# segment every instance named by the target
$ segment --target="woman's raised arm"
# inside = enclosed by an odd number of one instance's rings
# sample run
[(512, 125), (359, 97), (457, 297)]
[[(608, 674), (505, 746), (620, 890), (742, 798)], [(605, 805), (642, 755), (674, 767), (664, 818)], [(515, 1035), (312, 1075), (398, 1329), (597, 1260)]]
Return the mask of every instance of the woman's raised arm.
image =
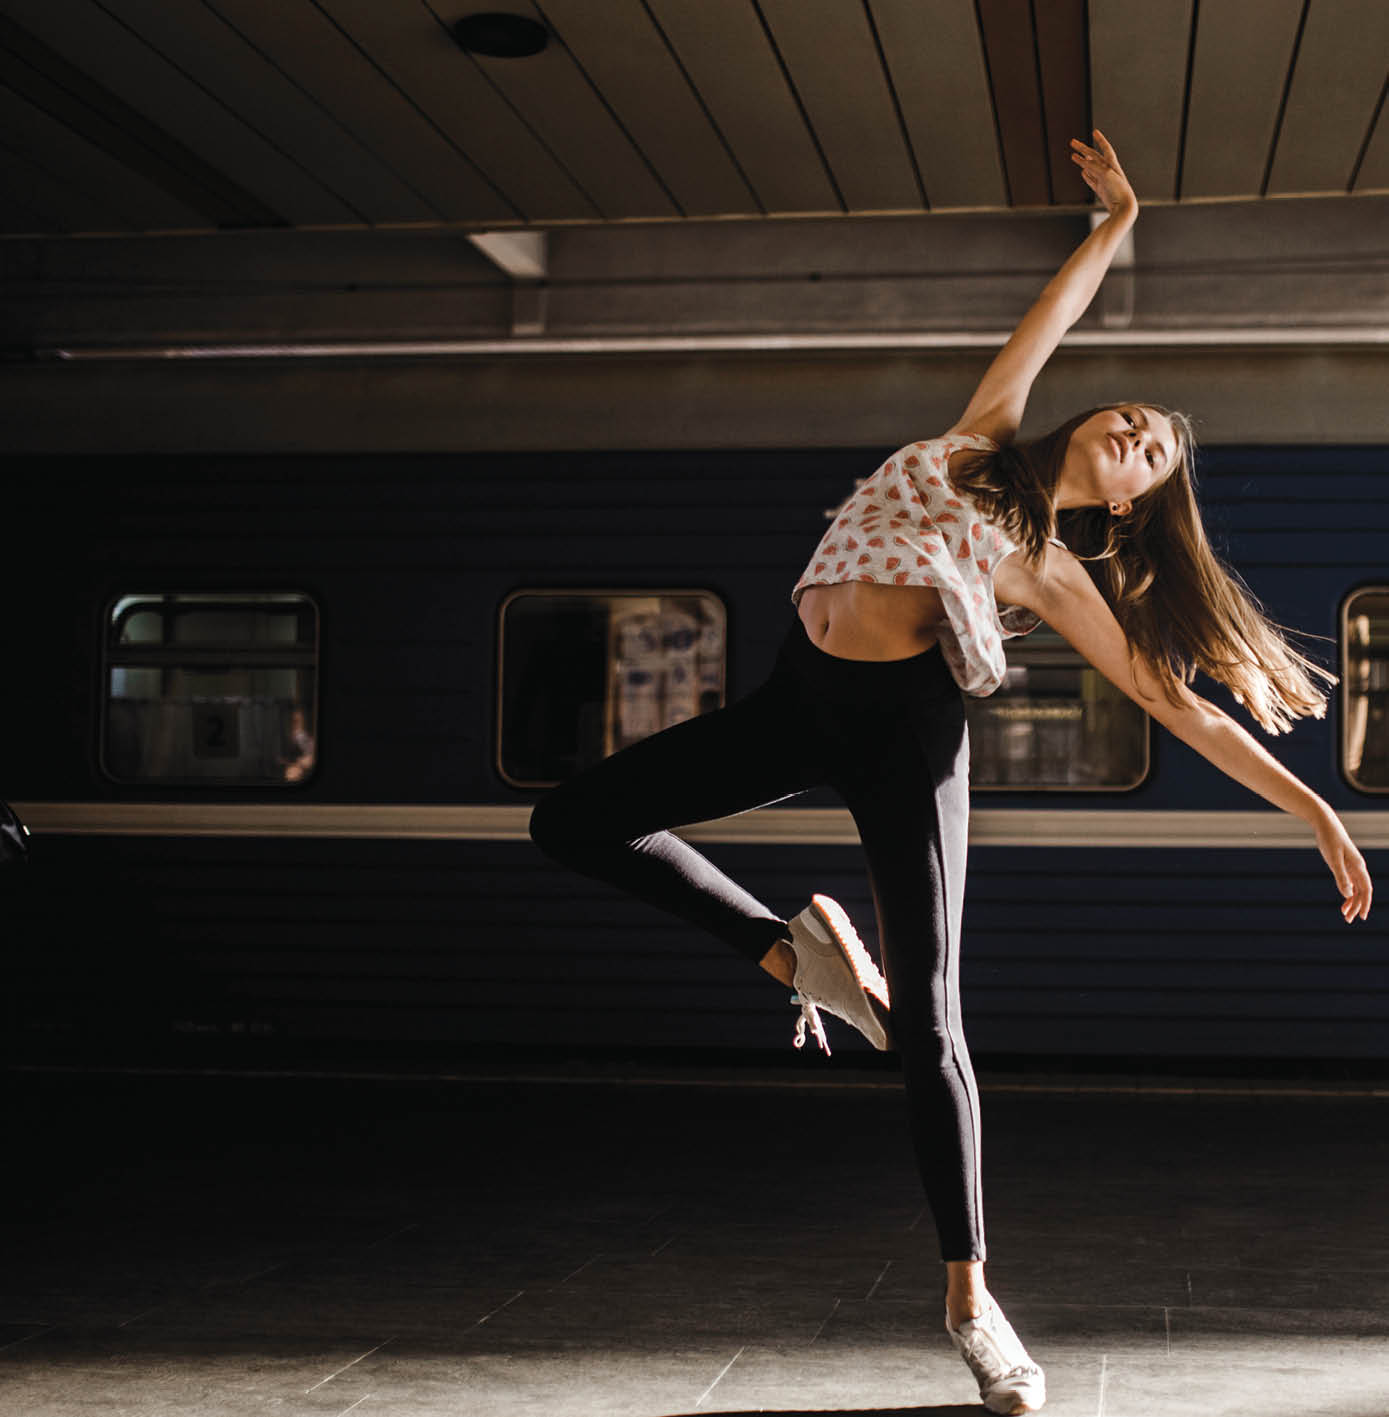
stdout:
[(1137, 217), (1138, 203), (1110, 143), (1095, 129), (1096, 148), (1072, 138), (1072, 158), (1109, 213), (1052, 278), (989, 367), (959, 421), (949, 432), (980, 432), (1000, 442), (1010, 441), (1019, 427), (1031, 386), (1060, 340), (1090, 304), (1120, 244)]
[(1044, 619), (1105, 676), (1170, 731), (1231, 778), (1313, 827), (1319, 850), (1331, 870), (1342, 897), (1341, 912), (1347, 922), (1368, 917), (1372, 896), (1372, 884), (1363, 858), (1332, 808), (1264, 749), (1222, 710), (1184, 687), (1180, 703), (1172, 703), (1142, 657), (1132, 653), (1121, 627), (1080, 563), (1066, 551), (1048, 547), (1043, 574), (1030, 576), (1021, 601)]

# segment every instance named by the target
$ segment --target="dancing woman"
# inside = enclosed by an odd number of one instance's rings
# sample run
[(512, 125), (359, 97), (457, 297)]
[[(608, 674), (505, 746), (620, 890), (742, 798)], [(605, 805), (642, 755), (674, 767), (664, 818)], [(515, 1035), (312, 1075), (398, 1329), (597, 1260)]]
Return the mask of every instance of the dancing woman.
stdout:
[[(1094, 147), (1073, 139), (1071, 156), (1108, 213), (1053, 277), (990, 366), (959, 420), (945, 435), (899, 449), (842, 505), (793, 591), (796, 614), (768, 682), (738, 702), (645, 739), (560, 785), (534, 808), (531, 837), (549, 855), (709, 930), (798, 992), (797, 1046), (809, 1028), (828, 1052), (817, 1005), (852, 1023), (879, 1049), (895, 1043), (903, 1064), (912, 1137), (947, 1270), (946, 1329), (975, 1374), (986, 1408), (1000, 1414), (1034, 1411), (1044, 1402), (1044, 1379), (985, 1287), (978, 1095), (961, 1024), (958, 976), (968, 805), (968, 749), (961, 693), (991, 694), (1006, 670), (1000, 641), (1046, 622), (1152, 717), (1234, 779), (1309, 824), (1336, 883), (1346, 921), (1367, 917), (1372, 890), (1363, 859), (1332, 809), (1188, 684), (1197, 669), (1226, 686), (1266, 732), (1284, 732), (1297, 717), (1324, 714), (1327, 674), (1291, 647), (1211, 554), (1192, 490), (1190, 427), (1183, 416), (1143, 402), (1105, 406), (1076, 416), (1042, 439), (1014, 443), (1031, 385), (1060, 340), (1089, 304), (1139, 207), (1111, 145), (1096, 129)], [(786, 922), (668, 829), (744, 811), (826, 783), (845, 799), (864, 847), (877, 917), (885, 985), (839, 906), (823, 895)]]

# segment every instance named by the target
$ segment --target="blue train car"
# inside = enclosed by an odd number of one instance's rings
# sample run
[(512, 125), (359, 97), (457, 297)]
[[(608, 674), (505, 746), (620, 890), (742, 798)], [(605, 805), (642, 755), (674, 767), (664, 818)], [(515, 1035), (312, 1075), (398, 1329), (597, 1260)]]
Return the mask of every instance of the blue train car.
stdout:
[[(613, 657), (584, 597), (703, 598), (704, 659), (683, 639), (694, 710), (757, 685), (791, 619), (789, 592), (831, 509), (883, 450), (428, 455), (45, 457), (17, 465), (19, 548), (3, 790), (34, 828), (33, 868), (11, 907), (13, 1038), (22, 1049), (96, 1045), (119, 1057), (197, 1037), (292, 1046), (429, 1047), (471, 1054), (521, 1048), (766, 1050), (789, 1044), (793, 1015), (780, 988), (683, 924), (550, 865), (527, 840), (526, 821), (546, 769), (508, 762), (506, 742), (578, 755), (673, 710), (635, 670), (622, 718), (577, 723), (569, 688), (589, 678), (592, 704), (612, 694)], [(1348, 928), (1309, 831), (1251, 796), (1159, 729), (1132, 728), (1117, 776), (1095, 775), (1109, 713), (1046, 640), (1011, 647), (1044, 687), (1048, 663), (1073, 675), (1070, 688), (974, 705), (977, 771), (963, 965), (967, 1028), (979, 1054), (1050, 1059), (1383, 1059), (1389, 1056), (1389, 967), (1380, 915)], [(1313, 650), (1355, 690), (1270, 748), (1346, 816), (1374, 871), (1386, 865), (1386, 650), (1384, 448), (1208, 447), (1199, 471), (1212, 536), (1276, 619), (1316, 637)], [(817, 889), (839, 897), (874, 946), (873, 908), (851, 824), (832, 794), (817, 793), (689, 833), (775, 910), (792, 913)], [(561, 591), (574, 616), (538, 640), (505, 612)], [(862, 1057), (858, 1039), (839, 1029), (836, 1050)]]

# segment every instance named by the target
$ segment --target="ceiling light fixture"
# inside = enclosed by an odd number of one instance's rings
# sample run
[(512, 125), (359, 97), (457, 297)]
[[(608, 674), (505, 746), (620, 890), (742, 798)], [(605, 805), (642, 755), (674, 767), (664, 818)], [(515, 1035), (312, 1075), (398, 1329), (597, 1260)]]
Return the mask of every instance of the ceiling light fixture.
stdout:
[(482, 12), (463, 17), (452, 25), (451, 31), (456, 41), (465, 52), (496, 58), (530, 57), (543, 51), (549, 42), (549, 32), (543, 24), (526, 16), (501, 12)]

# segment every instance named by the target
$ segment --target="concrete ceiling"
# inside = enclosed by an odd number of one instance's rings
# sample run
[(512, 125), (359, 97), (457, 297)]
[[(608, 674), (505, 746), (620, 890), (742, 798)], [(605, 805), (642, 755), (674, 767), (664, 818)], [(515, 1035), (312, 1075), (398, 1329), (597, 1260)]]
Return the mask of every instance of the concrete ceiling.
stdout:
[[(1087, 203), (1089, 195), (1067, 158), (1066, 139), (1098, 122), (1118, 147), (1143, 201), (1164, 202), (1389, 191), (1389, 117), (1384, 104), (1389, 8), (1382, 0), (549, 0), (77, 0), (4, 0), (0, 7), (0, 232), (33, 235), (450, 224), (471, 227), (1006, 209)], [(547, 50), (529, 59), (494, 59), (463, 53), (448, 26), (475, 9), (498, 7), (541, 20), (552, 34)]]
[[(1389, 2), (1364, 0), (476, 0), (0, 0), (0, 388), (12, 437), (35, 449), (71, 443), (73, 389), (96, 399), (83, 439), (202, 438), (189, 360), (218, 359), (204, 382), (214, 404), (229, 386), (224, 359), (337, 361), (343, 390), (360, 361), (405, 356), (392, 390), (425, 388), (422, 355), (466, 361), (480, 400), (446, 424), (402, 421), (393, 405), (360, 438), (386, 445), (406, 426), (438, 446), (573, 444), (591, 419), (555, 413), (586, 362), (612, 407), (682, 396), (681, 369), (716, 370), (683, 441), (711, 438), (708, 409), (736, 399), (751, 350), (806, 397), (779, 422), (760, 405), (719, 435), (739, 443), (871, 440), (876, 427), (807, 421), (825, 400), (809, 363), (852, 355), (869, 387), (904, 353), (971, 378), (1086, 229), (1091, 198), (1067, 158), (1067, 139), (1099, 124), (1114, 142), (1145, 206), (1135, 237), (1067, 345), (1056, 398), (1090, 397), (1134, 370), (1188, 398), (1194, 351), (1236, 377), (1251, 356), (1268, 372), (1218, 432), (1261, 437), (1270, 388), (1309, 388), (1277, 436), (1383, 440), (1382, 363), (1389, 350)], [(462, 52), (449, 26), (476, 9), (503, 9), (541, 21), (551, 42), (532, 59), (493, 59)], [(474, 411), (514, 401), (516, 421), (492, 438)], [(607, 423), (601, 434), (614, 447), (673, 435)], [(276, 405), (273, 438), (292, 440), (293, 421)], [(557, 351), (565, 367), (540, 389), (533, 382)], [(671, 385), (649, 390), (655, 352)], [(316, 443), (348, 437), (340, 416)], [(126, 364), (99, 377), (90, 360)]]

